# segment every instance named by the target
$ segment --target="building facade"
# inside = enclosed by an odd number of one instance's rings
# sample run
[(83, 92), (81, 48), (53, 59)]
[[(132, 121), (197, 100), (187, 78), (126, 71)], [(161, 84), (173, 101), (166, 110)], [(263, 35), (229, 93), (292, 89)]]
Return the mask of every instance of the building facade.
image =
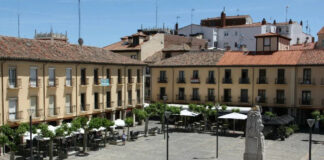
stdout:
[(144, 102), (143, 99), (144, 91), (143, 78), (144, 64), (139, 61), (130, 59), (108, 51), (99, 48), (74, 45), (63, 42), (34, 40), (9, 37), (0, 37), (1, 91), (1, 118), (1, 124), (5, 124), (16, 125), (20, 123), (29, 121), (29, 115), (32, 113), (33, 123), (46, 122), (57, 124), (63, 121), (71, 121), (74, 117), (81, 116), (103, 116), (113, 120), (120, 118), (122, 119), (128, 116), (133, 116), (130, 111), (134, 108), (142, 108)]

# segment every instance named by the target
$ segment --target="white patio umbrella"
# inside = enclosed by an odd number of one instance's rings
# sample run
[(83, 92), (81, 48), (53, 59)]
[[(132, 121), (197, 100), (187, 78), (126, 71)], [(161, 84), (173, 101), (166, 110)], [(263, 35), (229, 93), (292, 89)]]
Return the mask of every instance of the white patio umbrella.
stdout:
[(118, 119), (114, 121), (116, 127), (125, 127), (125, 121), (121, 119)]
[(199, 114), (186, 110), (182, 110), (181, 112), (180, 110), (180, 116), (183, 116), (185, 119), (185, 126), (187, 126), (187, 117), (195, 117), (199, 115)]
[(242, 114), (234, 112), (232, 113), (231, 113), (218, 117), (220, 119), (232, 119), (234, 120), (233, 122), (234, 128), (234, 132), (235, 130), (235, 120), (244, 120), (247, 119), (247, 115)]

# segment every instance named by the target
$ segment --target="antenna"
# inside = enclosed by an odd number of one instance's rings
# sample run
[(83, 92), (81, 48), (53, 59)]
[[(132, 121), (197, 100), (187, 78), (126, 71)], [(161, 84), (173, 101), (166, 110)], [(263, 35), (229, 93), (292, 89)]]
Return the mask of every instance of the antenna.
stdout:
[(239, 9), (236, 10), (238, 17), (239, 15)]
[(156, 17), (156, 22), (155, 26), (157, 29), (158, 25), (158, 0), (156, 0), (156, 15), (155, 19)]
[(18, 12), (18, 20), (17, 18), (18, 22), (18, 38), (20, 38), (20, 14)]
[(79, 4), (78, 2), (78, 9), (79, 23), (79, 37), (78, 42), (81, 47), (83, 44), (83, 39), (81, 37), (81, 2), (82, 1), (78, 0)]
[(180, 18), (180, 16), (177, 16), (176, 18), (176, 22), (177, 24)]
[(193, 13), (195, 10), (193, 7), (191, 10), (191, 34), (193, 34), (192, 28), (193, 22), (193, 15), (194, 17)]
[(288, 22), (288, 8), (290, 7), (286, 6), (286, 20), (284, 21)]

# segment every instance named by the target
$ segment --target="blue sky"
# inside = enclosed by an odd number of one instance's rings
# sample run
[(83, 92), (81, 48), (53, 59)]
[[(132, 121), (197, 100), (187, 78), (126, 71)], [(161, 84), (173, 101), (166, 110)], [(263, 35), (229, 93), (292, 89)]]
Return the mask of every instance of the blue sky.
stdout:
[[(288, 13), (288, 17), (296, 21), (303, 20), (305, 25), (307, 20), (311, 28), (311, 34), (316, 37), (316, 34), (324, 24), (324, 12), (323, 8), (324, 4), (324, 0), (158, 0), (158, 24), (161, 28), (164, 22), (166, 27), (173, 27), (176, 22), (176, 17), (180, 16), (179, 22), (180, 27), (186, 25), (190, 24), (190, 13), (192, 8), (195, 9), (193, 18), (193, 22), (198, 24), (202, 18), (219, 16), (225, 6), (227, 15), (248, 14), (252, 16), (254, 22), (259, 22), (263, 17), (272, 22), (275, 18), (277, 21), (285, 21), (285, 7), (289, 6)], [(143, 25), (143, 27), (155, 27), (155, 0), (81, 0), (82, 6), (82, 36), (86, 45), (102, 47), (120, 40), (120, 37), (134, 33)], [(63, 33), (68, 32), (68, 36), (70, 43), (77, 43), (78, 35), (78, 6), (77, 8), (78, 0), (0, 0), (0, 35), (11, 36), (17, 36), (17, 14), (20, 13), (21, 17), (21, 37), (28, 38), (33, 38), (35, 29), (39, 32), (49, 32), (52, 26), (54, 32), (59, 32)]]

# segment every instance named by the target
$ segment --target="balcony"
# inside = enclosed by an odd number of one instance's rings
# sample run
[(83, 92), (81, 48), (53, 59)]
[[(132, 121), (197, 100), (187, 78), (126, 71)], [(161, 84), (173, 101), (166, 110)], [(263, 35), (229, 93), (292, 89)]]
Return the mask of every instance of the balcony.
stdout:
[(7, 120), (10, 122), (15, 122), (19, 121), (23, 119), (23, 114), (22, 116), (23, 112), (21, 111), (18, 111), (14, 112), (9, 112), (7, 116)]
[(185, 78), (178, 78), (177, 81), (178, 84), (182, 84), (186, 83), (185, 80)]
[(299, 101), (299, 105), (307, 106), (311, 106), (313, 103), (313, 99), (304, 99), (300, 98)]
[(58, 78), (54, 78), (56, 79), (48, 79), (47, 82), (48, 86), (46, 87), (53, 88), (57, 88), (59, 84), (59, 82)]
[(258, 78), (257, 80), (257, 84), (268, 84), (267, 78), (263, 77), (262, 78)]
[(160, 95), (162, 94), (158, 94), (157, 96), (157, 100), (165, 101), (164, 100), (164, 96), (168, 96), (164, 94)]
[(185, 101), (186, 99), (186, 95), (176, 95), (176, 100), (181, 101)]
[(140, 98), (137, 98), (136, 105), (142, 105), (143, 104), (142, 97), (138, 97)]
[(238, 97), (240, 103), (249, 103), (249, 97), (245, 96), (242, 96)]
[(81, 78), (80, 81), (80, 85), (85, 87), (85, 86), (89, 85), (89, 78)]
[(9, 78), (8, 83), (8, 89), (21, 89), (22, 85), (21, 79), (19, 77), (18, 79), (10, 80)]
[(129, 83), (127, 84), (131, 84), (135, 82), (135, 78), (133, 77), (130, 78), (129, 77), (127, 82)]
[(321, 82), (320, 85), (323, 86), (324, 86), (324, 78), (321, 78)]
[(117, 107), (123, 107), (124, 103), (120, 98), (118, 101), (117, 99)]
[(150, 86), (150, 82), (149, 81), (145, 81), (145, 87), (149, 88)]
[(106, 108), (104, 109), (108, 110), (112, 109), (112, 108), (114, 105), (114, 101), (109, 101), (111, 102), (106, 102)]
[(222, 80), (223, 84), (232, 84), (232, 78), (223, 78), (223, 82)]
[(136, 105), (135, 99), (128, 99), (128, 107), (134, 107), (135, 103)]
[(94, 103), (94, 110), (96, 111), (100, 111), (102, 109), (103, 103), (98, 103), (95, 105)]
[(139, 83), (142, 83), (142, 81), (140, 77), (135, 78), (138, 80), (135, 82)]
[(200, 79), (198, 78), (191, 78), (190, 82), (193, 84), (199, 84), (200, 83)]
[(93, 84), (95, 86), (100, 86), (101, 84), (100, 80), (98, 79), (100, 78), (94, 78), (93, 81), (94, 79)]
[(141, 87), (142, 89), (142, 83), (136, 83), (136, 88), (140, 89)]
[(232, 97), (230, 96), (222, 96), (222, 101), (225, 102), (232, 102)]
[(208, 102), (215, 102), (216, 100), (215, 96), (213, 95), (209, 95), (205, 97), (205, 100)]
[(65, 115), (69, 115), (73, 114), (75, 107), (75, 105), (71, 106), (66, 106), (65, 109)]
[(56, 108), (48, 108), (48, 117), (53, 117), (58, 116), (60, 112), (60, 108), (58, 107), (54, 107)]
[(124, 77), (119, 77), (117, 78), (118, 82), (118, 85), (123, 85), (125, 80)]
[(34, 79), (34, 80), (29, 79), (29, 87), (30, 89), (35, 88), (36, 89), (41, 87), (41, 79), (36, 79), (38, 80)]
[(215, 78), (207, 78), (206, 80), (206, 84), (216, 84), (216, 82)]
[(167, 83), (168, 82), (166, 77), (159, 77), (158, 79), (158, 83)]
[(190, 96), (192, 101), (200, 101), (200, 95), (192, 95)]
[(274, 104), (285, 104), (286, 103), (285, 100), (287, 99), (283, 98), (274, 98)]
[(240, 78), (239, 81), (240, 84), (249, 84), (250, 83), (249, 78)]
[(262, 98), (257, 99), (259, 98), (255, 98), (255, 101), (258, 103), (263, 104), (267, 103), (267, 98), (265, 97), (260, 97)]
[(75, 83), (75, 78), (70, 79), (66, 79), (66, 77), (64, 81), (66, 83), (64, 84), (66, 88), (67, 87), (73, 87), (73, 86)]
[(80, 106), (80, 110), (81, 112), (85, 112), (89, 111), (90, 107), (90, 104), (81, 104)]
[(43, 112), (43, 109), (30, 109), (32, 112), (32, 117), (33, 119), (37, 119), (41, 117)]
[(275, 84), (286, 84), (286, 80), (283, 78), (276, 78), (275, 80)]
[(304, 85), (315, 85), (315, 79), (307, 79), (299, 78), (298, 80), (299, 84)]

